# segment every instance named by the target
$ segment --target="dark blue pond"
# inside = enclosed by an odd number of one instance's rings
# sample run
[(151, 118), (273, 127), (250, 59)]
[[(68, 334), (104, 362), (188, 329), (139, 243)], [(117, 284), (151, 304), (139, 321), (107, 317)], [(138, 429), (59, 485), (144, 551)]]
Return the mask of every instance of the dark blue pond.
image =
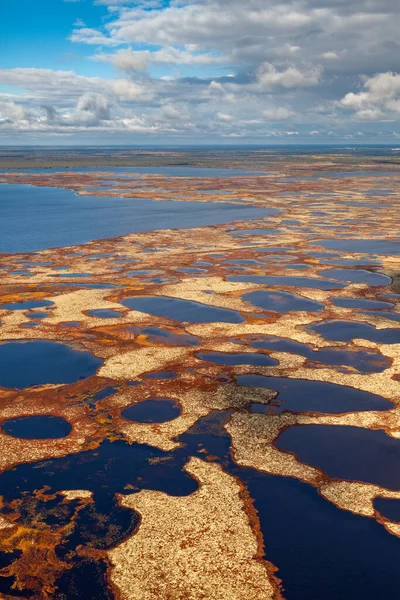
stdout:
[(1, 428), (6, 434), (16, 438), (29, 439), (57, 439), (66, 437), (72, 430), (70, 423), (63, 418), (50, 415), (36, 415), (32, 416), (26, 416), (9, 419), (2, 423)]
[(365, 254), (396, 255), (400, 254), (400, 241), (396, 241), (376, 239), (330, 239), (328, 240), (319, 240), (315, 242), (310, 242), (311, 245), (323, 246), (328, 249)]
[(395, 328), (379, 329), (367, 323), (351, 321), (340, 321), (333, 320), (331, 321), (324, 321), (311, 325), (306, 328), (308, 331), (312, 331), (320, 335), (326, 340), (348, 342), (354, 339), (364, 339), (383, 344), (395, 344), (400, 343), (400, 328)]
[(44, 319), (50, 316), (49, 313), (41, 312), (31, 312), (26, 314), (31, 319)]
[(375, 410), (379, 411), (388, 410), (394, 407), (392, 403), (383, 397), (353, 388), (336, 384), (318, 381), (270, 377), (258, 375), (241, 375), (236, 378), (239, 385), (272, 389), (280, 393), (277, 400), (280, 410), (299, 412), (305, 411), (332, 414), (338, 414), (347, 412)]
[(121, 303), (130, 309), (160, 317), (165, 317), (174, 320), (191, 323), (210, 323), (215, 322), (242, 323), (245, 319), (237, 312), (232, 310), (220, 308), (203, 304), (198, 302), (162, 296), (138, 296), (124, 299)]
[(276, 442), (276, 446), (283, 450), (295, 453), (300, 461), (322, 469), (332, 478), (359, 481), (378, 485), (388, 489), (400, 490), (400, 471), (398, 467), (400, 459), (400, 440), (390, 437), (382, 430), (372, 430), (356, 427), (319, 425), (292, 426), (283, 431)]
[(346, 366), (354, 368), (361, 372), (381, 372), (386, 369), (391, 365), (391, 361), (387, 358), (376, 352), (362, 349), (352, 350), (340, 347), (336, 348), (324, 348), (313, 350), (307, 344), (281, 337), (264, 335), (260, 335), (249, 338), (248, 342), (252, 347), (266, 350), (291, 353), (306, 357), (311, 364), (320, 363), (326, 365)]
[(333, 305), (339, 307), (353, 309), (351, 308), (379, 309), (390, 308), (394, 306), (392, 303), (367, 299), (359, 298), (342, 298), (339, 297), (331, 299)]
[(72, 383), (95, 374), (104, 362), (87, 351), (77, 350), (65, 344), (49, 341), (7, 341), (0, 343), (0, 387), (21, 389), (35, 385)]
[(148, 199), (99, 196), (77, 196), (73, 191), (59, 188), (20, 185), (2, 184), (0, 190), (2, 201), (0, 205), (0, 253), (31, 252), (47, 248), (83, 244), (94, 239), (109, 238), (136, 232), (152, 231), (157, 229), (186, 228), (227, 223), (231, 221), (265, 217), (280, 211), (225, 203), (210, 203), (165, 201), (159, 202)]
[(376, 317), (376, 316), (388, 319), (393, 321), (400, 322), (400, 313), (396, 313), (387, 311), (378, 311), (380, 312), (372, 311), (368, 311), (364, 310), (359, 312), (361, 313), (359, 314), (363, 314), (371, 316)]
[(324, 305), (318, 302), (296, 295), (286, 292), (278, 292), (265, 290), (261, 290), (243, 295), (242, 299), (256, 306), (264, 309), (268, 311), (273, 311), (281, 313), (284, 313), (292, 311), (301, 311), (318, 312), (324, 309)]
[(353, 283), (364, 283), (373, 286), (384, 286), (388, 285), (392, 282), (391, 278), (379, 273), (376, 273), (361, 269), (329, 269), (321, 272), (321, 274), (327, 277)]
[(377, 497), (374, 501), (374, 506), (377, 511), (384, 517), (394, 522), (400, 523), (400, 500), (396, 499), (384, 498)]
[(239, 473), (247, 486), (260, 520), (261, 531), (265, 540), (267, 558), (278, 567), (277, 577), (282, 579), (284, 600), (375, 600), (379, 598), (395, 598), (400, 585), (400, 572), (398, 566), (400, 559), (400, 546), (398, 538), (386, 532), (382, 526), (373, 519), (367, 518), (339, 509), (321, 497), (315, 488), (290, 478), (276, 478), (249, 470)]
[(319, 278), (288, 276), (271, 276), (249, 275), (238, 275), (234, 276), (229, 276), (226, 280), (231, 281), (248, 282), (257, 284), (272, 285), (270, 286), (278, 285), (282, 286), (324, 290), (339, 289), (346, 287), (346, 284)]
[(182, 411), (179, 406), (174, 400), (164, 399), (149, 399), (138, 402), (122, 410), (121, 415), (124, 419), (134, 422), (143, 423), (161, 423), (170, 421), (178, 417)]
[(54, 304), (52, 301), (40, 300), (35, 301), (27, 301), (10, 303), (6, 303), (0, 306), (1, 309), (14, 310), (28, 310), (45, 307), (51, 306)]

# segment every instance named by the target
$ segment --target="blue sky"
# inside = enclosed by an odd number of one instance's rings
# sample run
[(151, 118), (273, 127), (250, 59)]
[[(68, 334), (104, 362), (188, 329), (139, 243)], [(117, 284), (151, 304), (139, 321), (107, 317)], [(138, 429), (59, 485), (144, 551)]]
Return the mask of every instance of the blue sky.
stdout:
[(69, 40), (74, 24), (80, 19), (90, 27), (96, 27), (107, 18), (108, 12), (106, 6), (94, 5), (92, 1), (68, 2), (61, 0), (15, 0), (11, 2), (4, 2), (1, 10), (0, 29), (0, 68), (24, 67), (57, 69), (64, 68), (73, 69), (77, 72), (88, 75), (96, 75), (100, 69), (90, 62), (83, 59), (91, 54), (91, 48), (83, 44), (74, 44)]
[(400, 57), (398, 0), (258, 0), (58, 0), (14, 0), (2, 4), (0, 24), (0, 144), (169, 143), (361, 143), (376, 142), (400, 145)]

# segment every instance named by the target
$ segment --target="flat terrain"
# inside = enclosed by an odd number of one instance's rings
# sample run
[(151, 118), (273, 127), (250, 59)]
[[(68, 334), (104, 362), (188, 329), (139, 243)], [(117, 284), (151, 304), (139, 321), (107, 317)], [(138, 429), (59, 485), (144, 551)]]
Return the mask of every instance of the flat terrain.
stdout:
[(342, 600), (394, 598), (400, 585), (400, 382), (400, 159), (384, 149), (358, 151), (202, 150), (131, 151), (127, 150), (37, 151), (3, 149), (0, 156), (0, 214), (4, 214), (0, 247), (0, 598), (131, 600), (268, 600)]

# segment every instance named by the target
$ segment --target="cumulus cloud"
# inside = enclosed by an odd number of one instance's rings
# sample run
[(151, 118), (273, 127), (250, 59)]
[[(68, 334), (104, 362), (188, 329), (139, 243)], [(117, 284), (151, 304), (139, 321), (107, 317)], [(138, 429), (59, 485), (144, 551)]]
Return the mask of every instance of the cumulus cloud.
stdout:
[(148, 101), (152, 100), (154, 96), (152, 92), (144, 88), (136, 83), (126, 79), (118, 79), (110, 82), (110, 88), (120, 100), (125, 101)]
[(12, 121), (22, 121), (25, 117), (25, 113), (24, 109), (21, 105), (16, 103), (12, 101), (5, 102), (0, 102), (0, 119), (6, 119)]
[(351, 92), (347, 93), (339, 102), (341, 107), (352, 110), (356, 112), (356, 116), (362, 120), (380, 120), (389, 118), (392, 113), (400, 113), (400, 74), (389, 72), (377, 74), (370, 78), (364, 78), (363, 90), (357, 93)]
[(288, 88), (304, 87), (315, 86), (320, 82), (322, 74), (322, 68), (318, 66), (314, 67), (311, 67), (301, 70), (293, 66), (289, 66), (280, 70), (271, 63), (267, 62), (260, 66), (258, 73), (258, 82), (263, 89), (268, 90), (272, 90), (277, 87)]
[[(192, 142), (199, 136), (209, 140), (216, 136), (231, 138), (283, 138), (303, 136), (307, 138), (358, 138), (360, 133), (395, 136), (400, 108), (400, 42), (398, 34), (400, 19), (397, 0), (263, 0), (93, 0), (108, 9), (108, 18), (88, 26), (80, 19), (71, 25), (70, 41), (87, 47), (88, 58), (79, 48), (79, 76), (73, 71), (36, 68), (0, 69), (0, 82), (14, 93), (0, 95), (0, 131), (37, 131), (61, 135), (73, 132), (128, 132), (190, 136)], [(95, 71), (106, 76), (93, 77)]]
[(110, 119), (110, 108), (108, 99), (103, 95), (98, 93), (94, 93), (87, 93), (80, 97), (77, 104), (77, 109), (78, 113), (82, 113), (89, 118), (89, 120), (101, 121)]

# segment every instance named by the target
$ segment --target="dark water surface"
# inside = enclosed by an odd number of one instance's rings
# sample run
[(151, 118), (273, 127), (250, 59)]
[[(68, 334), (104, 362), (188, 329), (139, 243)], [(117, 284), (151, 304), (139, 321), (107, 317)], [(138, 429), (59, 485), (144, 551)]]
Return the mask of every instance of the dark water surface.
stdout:
[(352, 252), (364, 254), (392, 255), (396, 255), (400, 254), (400, 241), (391, 240), (375, 239), (324, 239), (309, 243), (312, 245), (323, 246), (324, 248), (332, 250), (338, 250), (346, 252)]
[(274, 311), (280, 313), (284, 313), (294, 311), (320, 312), (325, 307), (322, 303), (300, 296), (286, 292), (263, 290), (260, 291), (252, 292), (243, 295), (242, 299), (268, 311)]
[(82, 349), (78, 350), (66, 344), (49, 341), (19, 341), (7, 341), (0, 343), (0, 387), (21, 389), (35, 385), (72, 383), (95, 374), (104, 362), (89, 352)]
[(341, 347), (322, 348), (313, 350), (308, 344), (277, 336), (261, 335), (247, 338), (248, 343), (253, 347), (271, 351), (284, 352), (295, 354), (306, 357), (311, 364), (320, 363), (326, 365), (335, 365), (339, 367), (348, 366), (365, 373), (374, 372), (381, 372), (391, 366), (390, 359), (372, 350), (360, 349), (348, 349)]
[(390, 308), (394, 306), (394, 304), (387, 302), (383, 301), (379, 301), (361, 298), (343, 298), (337, 297), (331, 299), (333, 305), (339, 307), (352, 309), (353, 308), (377, 309)]
[(120, 414), (123, 418), (133, 422), (144, 423), (162, 423), (170, 421), (178, 417), (182, 411), (175, 400), (161, 399), (149, 399), (138, 402), (124, 409)]
[(309, 380), (269, 377), (258, 375), (241, 375), (236, 378), (239, 385), (272, 389), (278, 392), (278, 398), (274, 402), (278, 402), (280, 411), (288, 410), (294, 412), (301, 412), (306, 411), (331, 414), (338, 414), (347, 412), (377, 410), (378, 411), (388, 410), (394, 406), (390, 401), (380, 396), (354, 388), (326, 382)]
[(172, 320), (193, 323), (211, 323), (215, 322), (242, 323), (245, 319), (236, 311), (203, 304), (198, 302), (163, 296), (138, 296), (124, 299), (121, 303), (130, 309), (160, 317), (166, 317)]
[(400, 471), (398, 467), (400, 459), (400, 440), (390, 437), (382, 430), (370, 430), (359, 427), (320, 425), (302, 425), (288, 428), (281, 433), (276, 443), (277, 447), (283, 450), (295, 453), (300, 461), (320, 468), (332, 478), (359, 481), (378, 485), (388, 489), (400, 490)]
[(374, 326), (364, 322), (332, 320), (330, 321), (324, 321), (306, 326), (306, 330), (310, 332), (314, 332), (320, 335), (326, 340), (348, 342), (358, 338), (367, 340), (382, 344), (395, 344), (400, 343), (400, 328), (390, 328), (378, 329)]
[(327, 290), (340, 289), (346, 287), (346, 284), (321, 278), (286, 276), (273, 276), (251, 275), (236, 275), (234, 276), (229, 276), (226, 280), (231, 281), (246, 282), (271, 286), (281, 286)]
[(6, 420), (1, 426), (4, 433), (13, 437), (25, 439), (56, 439), (66, 437), (72, 430), (72, 426), (64, 418), (50, 415), (35, 415), (33, 416), (19, 417)]
[(9, 303), (2, 304), (0, 307), (1, 309), (12, 310), (29, 310), (38, 308), (47, 307), (54, 305), (53, 301), (41, 300), (35, 301), (28, 301)]
[(142, 198), (126, 198), (107, 196), (78, 196), (72, 190), (50, 187), (37, 187), (19, 184), (0, 184), (0, 253), (32, 252), (52, 247), (61, 247), (86, 243), (94, 239), (110, 238), (136, 232), (153, 231), (157, 229), (186, 228), (227, 223), (237, 220), (261, 218), (280, 212), (275, 209), (258, 208), (226, 203), (215, 203), (160, 201)]
[(322, 271), (321, 274), (327, 277), (353, 283), (364, 283), (370, 286), (387, 286), (392, 282), (391, 278), (382, 274), (360, 269), (330, 269)]
[[(52, 530), (69, 523), (77, 505), (72, 502), (65, 503), (58, 492), (62, 490), (85, 489), (92, 491), (94, 501), (78, 512), (76, 520), (57, 549), (57, 555), (71, 567), (57, 581), (59, 597), (74, 600), (110, 600), (114, 597), (106, 584), (106, 565), (101, 558), (95, 560), (75, 551), (78, 547), (105, 550), (120, 543), (133, 534), (140, 517), (135, 511), (119, 506), (116, 493), (129, 494), (144, 489), (159, 490), (174, 496), (186, 496), (198, 488), (198, 482), (182, 469), (190, 455), (215, 460), (230, 474), (239, 478), (245, 483), (256, 508), (265, 542), (265, 555), (278, 569), (277, 575), (282, 581), (286, 600), (353, 600), (357, 599), (372, 600), (383, 597), (392, 598), (395, 590), (400, 588), (400, 543), (374, 520), (340, 510), (324, 499), (310, 486), (290, 478), (270, 475), (235, 465), (230, 454), (230, 438), (223, 426), (229, 414), (219, 411), (201, 419), (187, 432), (178, 438), (181, 447), (168, 453), (149, 446), (122, 442), (105, 442), (97, 449), (61, 458), (20, 465), (0, 475), (0, 484), (4, 494), (3, 513), (10, 502), (18, 501), (20, 515), (18, 523), (30, 525), (32, 505)], [(36, 499), (36, 490), (44, 489), (48, 485), (46, 493), (56, 498), (45, 502)], [(0, 554), (1, 566), (9, 564), (19, 556)], [(13, 577), (2, 582), (5, 593), (10, 593)], [(20, 594), (29, 598), (29, 592)]]

